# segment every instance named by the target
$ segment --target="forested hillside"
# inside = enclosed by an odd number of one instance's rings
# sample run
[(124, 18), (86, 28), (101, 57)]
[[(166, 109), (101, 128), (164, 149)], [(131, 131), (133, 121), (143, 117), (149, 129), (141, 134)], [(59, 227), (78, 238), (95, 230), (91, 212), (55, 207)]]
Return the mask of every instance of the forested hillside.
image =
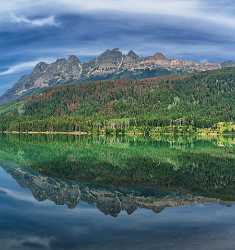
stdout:
[(130, 80), (102, 81), (92, 82), (80, 85), (63, 85), (47, 89), (41, 93), (30, 96), (18, 103), (13, 103), (0, 109), (2, 131), (11, 128), (11, 130), (33, 130), (46, 131), (50, 130), (71, 131), (89, 128), (99, 127), (112, 128), (116, 126), (121, 127), (130, 127), (147, 126), (151, 127), (177, 125), (186, 125), (196, 127), (210, 127), (219, 122), (227, 122), (235, 120), (235, 68), (229, 68), (208, 72), (200, 73), (184, 76), (175, 76), (163, 77), (140, 80)]

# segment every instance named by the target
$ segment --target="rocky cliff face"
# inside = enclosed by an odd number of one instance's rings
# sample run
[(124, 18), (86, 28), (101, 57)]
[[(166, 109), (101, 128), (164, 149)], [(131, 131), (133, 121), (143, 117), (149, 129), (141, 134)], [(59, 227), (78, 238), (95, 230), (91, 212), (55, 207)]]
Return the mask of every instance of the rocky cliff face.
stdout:
[(22, 77), (16, 86), (18, 86), (18, 90), (23, 91), (32, 88), (38, 88), (47, 87), (51, 85), (54, 85), (69, 81), (70, 80), (79, 80), (81, 76), (82, 70), (82, 66), (79, 60), (76, 56), (71, 56), (67, 59), (59, 59), (53, 63), (51, 64), (47, 64), (42, 62), (37, 65), (36, 66), (33, 71), (31, 75)]
[[(42, 62), (35, 67), (30, 75), (24, 76), (1, 98), (1, 101), (18, 98), (30, 91), (55, 85), (88, 80), (103, 79), (133, 78), (137, 73), (139, 78), (143, 78), (146, 77), (145, 71), (147, 71), (149, 76), (157, 76), (159, 71), (162, 74), (174, 73), (178, 71), (183, 72), (196, 72), (219, 69), (222, 65), (210, 63), (200, 63), (189, 61), (183, 61), (175, 59), (170, 59), (161, 53), (157, 53), (152, 56), (146, 57), (139, 57), (132, 49), (129, 53), (124, 54), (117, 48), (111, 50), (107, 50), (96, 58), (96, 59), (85, 63), (81, 63), (77, 56), (72, 55), (66, 59), (59, 59), (53, 63), (49, 64)], [(155, 74), (149, 74), (152, 70)]]

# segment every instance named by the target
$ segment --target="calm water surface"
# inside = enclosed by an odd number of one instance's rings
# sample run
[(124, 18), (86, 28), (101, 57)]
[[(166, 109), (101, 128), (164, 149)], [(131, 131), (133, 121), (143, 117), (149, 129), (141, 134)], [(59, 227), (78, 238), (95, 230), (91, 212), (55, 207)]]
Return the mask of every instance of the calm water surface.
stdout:
[(0, 248), (6, 250), (25, 249), (108, 250), (112, 249), (135, 250), (169, 249), (180, 250), (231, 250), (235, 248), (235, 137), (224, 137), (213, 139), (186, 137), (168, 137), (152, 139), (142, 138), (115, 138), (111, 137), (87, 138), (64, 137), (22, 136), (1, 136), (0, 144)]

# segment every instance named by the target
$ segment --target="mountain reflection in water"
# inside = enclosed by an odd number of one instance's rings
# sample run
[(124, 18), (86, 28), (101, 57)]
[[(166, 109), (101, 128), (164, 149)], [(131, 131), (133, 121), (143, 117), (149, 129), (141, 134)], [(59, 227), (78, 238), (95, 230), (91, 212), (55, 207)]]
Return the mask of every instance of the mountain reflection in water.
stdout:
[[(165, 207), (174, 207), (199, 203), (216, 203), (221, 201), (215, 199), (189, 195), (172, 192), (161, 192), (157, 189), (153, 190), (154, 189), (118, 189), (99, 187), (86, 184), (77, 184), (39, 175), (33, 174), (19, 168), (15, 168), (11, 169), (8, 169), (8, 171), (21, 187), (29, 189), (36, 200), (41, 201), (49, 200), (53, 202), (57, 205), (67, 205), (68, 208), (75, 208), (78, 204), (80, 200), (90, 204), (95, 204), (98, 209), (105, 214), (116, 217), (123, 211), (130, 215), (139, 208), (143, 208), (150, 209), (157, 213), (161, 212)], [(148, 191), (153, 195), (147, 195)]]
[(228, 250), (235, 249), (235, 204), (235, 141), (233, 137), (208, 138), (184, 137), (162, 137), (153, 139), (147, 138), (107, 137), (25, 136), (0, 136), (0, 245), (3, 250), (32, 250), (36, 249), (49, 250), (121, 250), (139, 250), (167, 249), (182, 250)]
[(98, 209), (104, 213), (116, 217), (122, 211), (132, 214), (137, 208), (146, 208), (158, 213), (167, 207), (173, 207), (199, 203), (230, 201), (235, 200), (235, 150), (233, 137), (210, 139), (201, 139), (190, 137), (161, 137), (157, 139), (143, 138), (113, 137), (64, 137), (57, 136), (53, 137), (43, 136), (2, 136), (0, 142), (1, 149), (0, 154), (0, 163), (9, 174), (23, 187), (30, 189), (34, 197), (39, 201), (51, 200), (57, 205), (66, 205), (70, 208), (75, 208), (80, 201), (95, 204)]

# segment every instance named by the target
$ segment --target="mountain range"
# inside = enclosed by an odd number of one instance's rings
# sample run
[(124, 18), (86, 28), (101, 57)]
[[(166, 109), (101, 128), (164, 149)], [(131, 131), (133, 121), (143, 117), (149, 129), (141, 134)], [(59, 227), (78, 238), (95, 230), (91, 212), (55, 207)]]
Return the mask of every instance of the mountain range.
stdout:
[[(78, 57), (74, 55), (72, 55), (65, 59), (66, 58), (59, 59), (52, 63), (41, 62), (36, 65), (31, 74), (23, 76), (19, 81), (0, 98), (0, 102), (6, 102), (12, 100), (18, 99), (35, 91), (60, 84), (65, 84), (78, 83), (86, 81), (100, 80), (132, 79), (139, 79), (167, 75), (172, 75), (197, 72), (208, 71), (219, 69), (224, 66), (222, 64), (205, 62), (201, 63), (193, 61), (186, 61), (167, 58), (163, 53), (157, 53), (152, 56), (145, 57), (141, 57), (131, 50), (127, 54), (123, 54), (117, 47), (113, 49), (109, 49), (90, 61), (82, 63)], [(231, 62), (223, 64), (226, 68)]]

